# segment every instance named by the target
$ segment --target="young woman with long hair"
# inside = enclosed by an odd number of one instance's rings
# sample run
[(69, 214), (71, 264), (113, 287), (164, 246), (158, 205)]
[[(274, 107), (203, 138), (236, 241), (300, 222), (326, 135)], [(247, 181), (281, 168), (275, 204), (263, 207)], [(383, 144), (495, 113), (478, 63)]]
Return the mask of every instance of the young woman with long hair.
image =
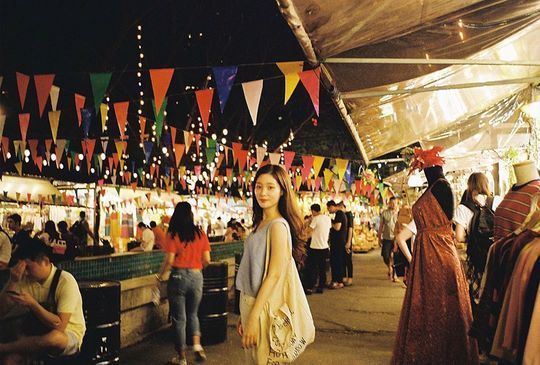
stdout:
[(193, 348), (197, 361), (205, 360), (206, 356), (200, 342), (200, 326), (198, 316), (198, 310), (203, 292), (203, 281), (202, 268), (210, 263), (210, 246), (208, 238), (204, 232), (195, 225), (191, 205), (187, 202), (181, 202), (176, 205), (175, 210), (171, 218), (163, 249), (166, 253), (164, 260), (157, 278), (159, 282), (172, 266), (170, 277), (167, 284), (167, 292), (169, 303), (169, 309), (173, 324), (175, 348), (178, 354), (169, 363), (186, 365), (186, 321), (193, 338)]
[[(240, 304), (241, 315), (237, 328), (239, 334), (242, 338), (242, 345), (246, 350), (246, 363), (257, 363), (257, 352), (258, 340), (261, 336), (259, 319), (265, 305), (272, 291), (281, 289), (276, 287), (284, 267), (289, 263), (292, 255), (296, 262), (297, 266), (301, 266), (305, 256), (305, 243), (299, 239), (298, 235), (302, 228), (302, 219), (296, 205), (296, 199), (291, 187), (290, 178), (282, 167), (275, 165), (266, 165), (257, 171), (253, 184), (254, 191), (253, 208), (253, 231), (248, 237), (245, 243), (244, 252), (236, 280), (236, 287), (241, 291)], [(266, 275), (263, 281), (265, 265), (267, 238), (270, 245), (268, 267)]]

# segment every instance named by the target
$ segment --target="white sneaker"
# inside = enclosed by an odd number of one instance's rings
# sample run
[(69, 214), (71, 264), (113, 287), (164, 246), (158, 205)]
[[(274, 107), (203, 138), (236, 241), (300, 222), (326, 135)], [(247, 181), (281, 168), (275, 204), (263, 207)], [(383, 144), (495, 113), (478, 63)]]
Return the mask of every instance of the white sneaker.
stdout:
[(180, 358), (179, 355), (175, 355), (169, 362), (169, 364), (178, 365), (187, 365), (187, 360), (185, 358), (183, 359)]

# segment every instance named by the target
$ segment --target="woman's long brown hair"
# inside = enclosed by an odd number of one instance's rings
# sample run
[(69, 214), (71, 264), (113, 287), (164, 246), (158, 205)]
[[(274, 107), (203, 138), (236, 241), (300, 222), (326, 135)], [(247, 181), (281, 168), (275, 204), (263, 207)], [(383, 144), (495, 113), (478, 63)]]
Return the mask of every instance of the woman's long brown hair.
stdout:
[[(303, 222), (296, 203), (296, 197), (291, 186), (290, 178), (283, 168), (278, 165), (269, 165), (262, 166), (257, 172), (253, 184), (253, 191), (255, 191), (255, 186), (260, 176), (264, 174), (270, 174), (278, 183), (283, 193), (280, 198), (278, 204), (278, 209), (283, 218), (289, 223), (292, 240), (292, 254), (295, 261), (300, 268), (303, 264), (306, 254), (305, 242), (298, 237), (301, 231)], [(263, 211), (254, 195), (253, 200), (253, 224), (255, 228), (258, 227), (263, 218)]]
[(489, 187), (489, 182), (487, 176), (480, 172), (476, 172), (471, 174), (468, 179), (467, 185), (467, 189), (465, 193), (465, 200), (476, 201), (473, 197), (473, 193), (482, 194), (488, 196), (492, 196)]

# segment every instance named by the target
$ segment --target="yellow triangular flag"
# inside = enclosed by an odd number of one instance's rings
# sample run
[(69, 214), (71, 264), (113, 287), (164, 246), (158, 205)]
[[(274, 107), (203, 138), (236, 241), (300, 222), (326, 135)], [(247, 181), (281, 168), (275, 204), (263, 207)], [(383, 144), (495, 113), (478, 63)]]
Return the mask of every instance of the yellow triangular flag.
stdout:
[(314, 160), (313, 165), (315, 179), (318, 176), (323, 163), (324, 163), (325, 157), (319, 156), (314, 156)]
[(57, 105), (59, 96), (60, 88), (54, 85), (51, 87), (50, 94), (52, 110), (55, 111), (57, 110)]
[(294, 91), (300, 79), (299, 73), (303, 71), (303, 61), (296, 61), (292, 62), (281, 62), (276, 64), (281, 71), (285, 77), (285, 85), (284, 104), (286, 104), (289, 99)]
[(57, 110), (53, 111), (49, 111), (48, 113), (51, 131), (53, 140), (56, 145), (57, 134), (59, 125), (59, 122), (61, 111)]
[(296, 191), (299, 191), (302, 183), (302, 177), (301, 175), (297, 175), (296, 178)]
[(120, 170), (123, 171), (124, 171), (124, 167), (125, 161), (126, 160), (120, 159), (119, 164), (120, 162)]
[(116, 148), (119, 158), (121, 159), (123, 151), (123, 147), (124, 145), (122, 141), (118, 140), (114, 142), (116, 143), (115, 144)]
[(325, 169), (324, 171), (324, 175), (325, 187), (328, 188), (330, 182), (334, 174), (330, 169)]
[[(22, 176), (22, 162), (18, 161), (20, 162), (18, 162), (14, 164), (16, 168), (19, 175)], [(19, 200), (19, 197), (17, 197), (17, 200)], [(19, 194), (18, 192), (17, 194)]]
[(106, 130), (105, 129), (107, 119), (108, 105), (103, 103), (100, 106), (100, 110), (102, 126), (102, 131)]
[(336, 159), (336, 164), (337, 166), (339, 179), (341, 180), (344, 178), (347, 167), (349, 161), (344, 159)]

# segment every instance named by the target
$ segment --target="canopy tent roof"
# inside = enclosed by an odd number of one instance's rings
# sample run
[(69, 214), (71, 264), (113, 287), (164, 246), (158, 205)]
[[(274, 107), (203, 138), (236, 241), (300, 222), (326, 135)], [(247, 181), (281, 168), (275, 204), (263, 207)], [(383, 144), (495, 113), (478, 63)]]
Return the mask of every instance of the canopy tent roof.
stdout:
[[(325, 79), (334, 89), (335, 100), (365, 160), (373, 159), (417, 142), (424, 144), (442, 143), (448, 148), (501, 123), (507, 126), (498, 128), (498, 134), (507, 129), (511, 131), (519, 116), (519, 107), (530, 100), (530, 86), (540, 82), (540, 63), (527, 61), (540, 58), (540, 47), (536, 41), (540, 32), (540, 1), (414, 0), (373, 2), (369, 1), (345, 0), (329, 3), (322, 0), (279, 0), (282, 12), (292, 28), (308, 59), (315, 63), (322, 62)], [(458, 59), (438, 64), (436, 59)], [(406, 64), (399, 64), (403, 58), (413, 58)], [(521, 65), (501, 65), (501, 60)]]

